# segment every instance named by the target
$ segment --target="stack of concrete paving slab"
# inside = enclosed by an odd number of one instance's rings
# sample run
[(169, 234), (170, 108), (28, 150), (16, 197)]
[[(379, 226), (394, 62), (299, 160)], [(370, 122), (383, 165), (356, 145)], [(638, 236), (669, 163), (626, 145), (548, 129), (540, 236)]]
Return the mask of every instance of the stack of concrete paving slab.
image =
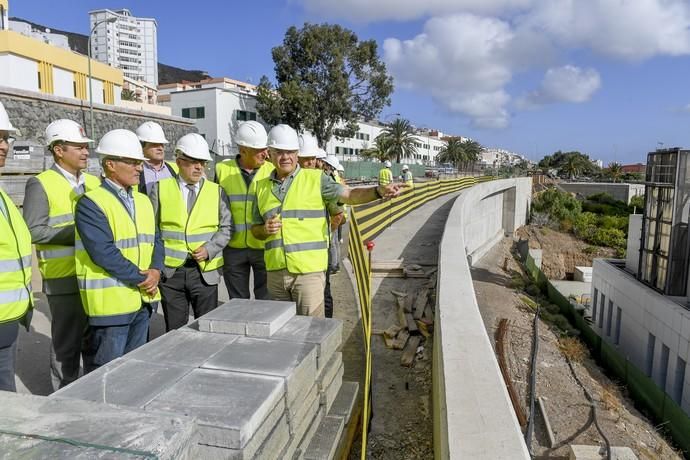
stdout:
[(193, 418), (149, 413), (85, 401), (76, 401), (53, 399), (41, 396), (26, 395), (0, 391), (0, 405), (2, 412), (0, 419), (0, 458), (71, 459), (139, 459), (146, 458), (191, 460), (196, 458), (193, 452), (197, 442), (197, 425)]
[[(194, 452), (200, 458), (264, 459), (320, 458), (333, 458), (340, 444), (344, 427), (350, 420), (358, 390), (357, 383), (342, 383), (343, 371), (342, 354), (338, 351), (342, 341), (342, 323), (337, 320), (295, 316), (295, 304), (291, 302), (257, 301), (234, 299), (186, 327), (169, 333), (82, 378), (52, 395), (57, 398), (78, 398), (121, 405), (149, 412), (193, 416), (199, 425), (198, 442)], [(339, 422), (339, 427), (333, 430), (334, 420)]]

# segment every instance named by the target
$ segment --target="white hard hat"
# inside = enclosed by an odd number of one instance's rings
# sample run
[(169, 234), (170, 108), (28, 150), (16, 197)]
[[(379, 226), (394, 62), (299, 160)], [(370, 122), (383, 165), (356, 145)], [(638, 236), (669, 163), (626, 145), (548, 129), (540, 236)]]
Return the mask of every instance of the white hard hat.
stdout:
[(176, 154), (182, 154), (187, 157), (199, 160), (210, 161), (212, 160), (209, 150), (208, 144), (204, 137), (196, 133), (189, 133), (180, 138), (177, 142), (175, 149)]
[(325, 159), (324, 161), (329, 165), (335, 169), (337, 170), (340, 165), (340, 163), (336, 156), (332, 155), (328, 155)]
[(299, 144), (297, 132), (291, 127), (285, 124), (278, 124), (271, 129), (268, 134), (268, 147), (271, 148), (283, 150), (290, 150), (294, 151), (299, 150)]
[(141, 124), (136, 130), (136, 134), (139, 140), (139, 141), (160, 144), (168, 144), (169, 142), (165, 137), (162, 127), (157, 123), (150, 121), (148, 121)]
[(390, 161), (388, 160), (387, 159), (384, 163), (384, 166), (387, 167), (391, 167), (392, 165)]
[(131, 131), (123, 129), (115, 129), (108, 132), (101, 138), (95, 151), (100, 155), (134, 159), (141, 160), (145, 160), (140, 142), (136, 134)]
[(316, 157), (318, 159), (324, 160), (327, 156), (326, 151), (320, 148), (317, 150)]
[(337, 168), (338, 171), (344, 172), (345, 170), (344, 166), (340, 163)]
[(402, 167), (403, 172), (404, 170), (408, 170), (409, 169), (408, 165), (404, 164)]
[(267, 134), (265, 128), (261, 123), (252, 120), (250, 121), (243, 122), (238, 128), (235, 135), (235, 141), (237, 145), (258, 149), (265, 149), (267, 146)]
[(45, 140), (46, 146), (49, 146), (55, 142), (58, 141), (77, 143), (81, 144), (94, 142), (93, 140), (87, 137), (84, 128), (78, 123), (72, 120), (66, 119), (59, 119), (49, 124), (45, 130)]
[(0, 101), (0, 130), (11, 132), (18, 131), (11, 123), (8, 115), (3, 105)]
[(308, 134), (303, 134), (299, 136), (299, 149), (298, 156), (303, 158), (310, 157), (316, 157), (319, 149), (317, 139), (312, 136)]

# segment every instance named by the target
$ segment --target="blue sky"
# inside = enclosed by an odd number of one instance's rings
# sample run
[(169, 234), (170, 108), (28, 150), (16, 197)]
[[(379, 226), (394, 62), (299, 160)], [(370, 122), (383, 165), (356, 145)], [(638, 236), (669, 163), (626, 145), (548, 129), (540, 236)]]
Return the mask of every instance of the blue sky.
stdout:
[(631, 163), (645, 160), (646, 153), (659, 145), (690, 147), (690, 2), (679, 0), (431, 0), (303, 0), (231, 2), (217, 0), (194, 3), (171, 0), (117, 1), (74, 0), (57, 3), (45, 0), (10, 0), (10, 14), (60, 29), (88, 34), (88, 10), (103, 8), (129, 8), (135, 16), (152, 17), (158, 20), (159, 61), (177, 67), (206, 70), (213, 76), (224, 76), (257, 82), (262, 75), (274, 76), (270, 48), (281, 43), (286, 28), (306, 22), (336, 22), (355, 31), (361, 39), (375, 39), (396, 85), (391, 106), (384, 109), (381, 118), (397, 112), (418, 126), (435, 127), (446, 133), (468, 136), (487, 146), (505, 148), (537, 159), (556, 150), (579, 150), (607, 162)]

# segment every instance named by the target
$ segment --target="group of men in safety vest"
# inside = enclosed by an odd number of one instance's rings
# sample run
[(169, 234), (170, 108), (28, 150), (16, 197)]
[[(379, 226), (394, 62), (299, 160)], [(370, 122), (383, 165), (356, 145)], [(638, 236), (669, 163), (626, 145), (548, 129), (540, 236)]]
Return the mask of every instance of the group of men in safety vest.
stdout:
[[(295, 301), (299, 315), (325, 316), (328, 286), (329, 250), (339, 238), (333, 233), (344, 220), (344, 206), (399, 196), (404, 183), (352, 188), (339, 181), (337, 159), (325, 155), (314, 138), (299, 134), (290, 126), (278, 124), (267, 133), (262, 124), (252, 121), (241, 124), (234, 135), (240, 153), (235, 158), (215, 164), (215, 182), (207, 178), (206, 165), (212, 159), (206, 139), (195, 133), (182, 136), (174, 146), (175, 162), (164, 161), (166, 138), (160, 124), (145, 121), (135, 132), (122, 129), (109, 130), (99, 141), (95, 150), (100, 160), (101, 178), (86, 173), (91, 141), (78, 123), (65, 119), (53, 121), (45, 130), (45, 142), (54, 159), (54, 166), (27, 181), (22, 215), (0, 188), (0, 321), (0, 390), (15, 390), (14, 375), (18, 326), (30, 323), (33, 301), (31, 286), (31, 244), (35, 244), (44, 290), (51, 313), (51, 377), (55, 390), (78, 379), (81, 359), (86, 373), (146, 343), (151, 315), (161, 302), (168, 332), (187, 323), (190, 305), (196, 318), (218, 306), (218, 283), (223, 275), (230, 298), (266, 299)], [(16, 130), (0, 103), (0, 167), (4, 166)]]

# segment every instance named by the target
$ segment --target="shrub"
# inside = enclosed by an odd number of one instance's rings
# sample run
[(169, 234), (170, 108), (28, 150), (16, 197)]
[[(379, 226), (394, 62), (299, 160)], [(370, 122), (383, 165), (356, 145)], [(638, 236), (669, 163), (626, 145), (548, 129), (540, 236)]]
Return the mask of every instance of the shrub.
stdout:
[(574, 220), (581, 211), (581, 205), (579, 201), (570, 194), (551, 188), (535, 196), (532, 205), (533, 211), (546, 213), (556, 220), (561, 221), (567, 218)]
[(525, 290), (530, 296), (536, 297), (540, 295), (541, 291), (539, 287), (535, 284), (528, 284)]
[(602, 246), (606, 246), (617, 249), (626, 247), (626, 240), (625, 233), (619, 229), (611, 228), (598, 228), (594, 233), (590, 241), (589, 242)]

